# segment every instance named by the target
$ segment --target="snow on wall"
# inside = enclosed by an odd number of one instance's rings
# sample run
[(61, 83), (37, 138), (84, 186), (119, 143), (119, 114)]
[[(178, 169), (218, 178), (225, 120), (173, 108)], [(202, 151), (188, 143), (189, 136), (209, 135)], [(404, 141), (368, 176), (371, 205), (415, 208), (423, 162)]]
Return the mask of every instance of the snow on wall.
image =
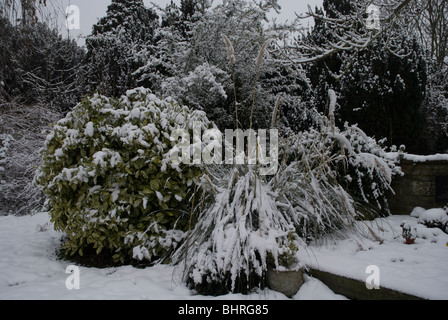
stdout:
[(439, 182), (448, 180), (448, 154), (439, 154), (426, 156), (397, 153), (390, 153), (389, 158), (399, 161), (404, 175), (401, 177), (396, 177), (392, 184), (395, 194), (389, 197), (389, 203), (392, 214), (408, 214), (417, 206), (428, 209), (433, 208), (442, 208), (448, 205), (448, 185)]

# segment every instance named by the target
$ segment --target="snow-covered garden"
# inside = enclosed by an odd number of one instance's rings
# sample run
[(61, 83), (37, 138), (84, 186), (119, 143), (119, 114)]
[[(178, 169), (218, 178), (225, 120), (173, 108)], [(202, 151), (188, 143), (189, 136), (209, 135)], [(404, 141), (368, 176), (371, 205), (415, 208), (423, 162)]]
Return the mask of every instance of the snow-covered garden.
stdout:
[[(155, 300), (202, 300), (206, 299), (233, 300), (263, 300), (290, 299), (281, 293), (267, 289), (256, 291), (248, 295), (230, 294), (216, 297), (196, 295), (181, 282), (182, 266), (159, 265), (143, 269), (130, 266), (104, 268), (80, 267), (80, 290), (67, 290), (66, 282), (70, 274), (65, 272), (71, 262), (58, 259), (57, 251), (60, 245), (61, 233), (55, 232), (48, 213), (38, 213), (32, 216), (0, 216), (0, 299), (99, 299), (138, 300), (142, 299)], [(436, 228), (428, 228), (418, 222), (418, 217), (414, 216), (393, 216), (368, 223), (381, 239), (381, 243), (370, 236), (364, 238), (352, 237), (336, 243), (329, 243), (323, 246), (311, 246), (298, 252), (298, 256), (300, 260), (312, 267), (363, 281), (367, 280), (366, 268), (371, 265), (378, 265), (380, 272), (380, 285), (426, 299), (448, 300), (448, 281), (446, 275), (448, 235)], [(333, 292), (319, 280), (311, 277), (305, 277), (305, 283), (292, 299), (303, 300), (347, 299)], [(417, 239), (414, 245), (406, 245), (400, 226), (404, 219), (416, 230)]]
[[(197, 300), (210, 299), (265, 300), (349, 299), (326, 285), (309, 271), (318, 270), (359, 281), (371, 290), (386, 288), (424, 299), (448, 299), (448, 281), (444, 275), (448, 261), (448, 203), (440, 203), (440, 208), (417, 207), (406, 215), (398, 215), (389, 206), (394, 180), (404, 175), (399, 161), (448, 160), (448, 99), (446, 81), (446, 51), (432, 44), (444, 41), (439, 29), (426, 28), (435, 20), (448, 21), (448, 8), (441, 2), (398, 0), (378, 3), (376, 21), (368, 1), (323, 0), (323, 8), (310, 9), (305, 16), (314, 19), (314, 27), (306, 33), (297, 21), (281, 23), (267, 21), (268, 12), (281, 12), (277, 0), (229, 0), (215, 6), (207, 1), (183, 0), (177, 5), (145, 7), (142, 0), (113, 0), (105, 16), (95, 24), (82, 49), (39, 20), (35, 5), (28, 1), (8, 0), (0, 9), (2, 58), (0, 73), (0, 299), (102, 299)], [(291, 296), (272, 290), (270, 271), (304, 271), (304, 284)], [(22, 16), (18, 18), (16, 8), (22, 5)], [(436, 5), (440, 16), (431, 16)]]

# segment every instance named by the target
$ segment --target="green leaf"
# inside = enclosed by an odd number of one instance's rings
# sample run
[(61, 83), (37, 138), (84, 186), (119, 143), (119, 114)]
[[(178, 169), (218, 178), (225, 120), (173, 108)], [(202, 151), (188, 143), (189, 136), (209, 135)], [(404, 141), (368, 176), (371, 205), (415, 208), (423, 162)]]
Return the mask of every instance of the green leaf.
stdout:
[(161, 223), (164, 218), (164, 213), (160, 212), (156, 214), (155, 217), (155, 221)]
[(153, 191), (158, 191), (160, 188), (160, 180), (156, 179), (150, 181), (150, 186)]
[(143, 186), (142, 191), (142, 193), (146, 195), (150, 195), (154, 194), (154, 192), (151, 188), (147, 186)]

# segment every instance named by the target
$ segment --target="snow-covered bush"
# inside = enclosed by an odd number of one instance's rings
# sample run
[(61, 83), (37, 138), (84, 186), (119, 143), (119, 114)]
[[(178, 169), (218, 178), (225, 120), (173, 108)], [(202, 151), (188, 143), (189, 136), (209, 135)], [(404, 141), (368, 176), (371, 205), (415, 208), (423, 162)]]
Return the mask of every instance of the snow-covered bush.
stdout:
[(49, 211), (56, 229), (65, 232), (67, 237), (63, 247), (66, 253), (82, 255), (86, 252), (106, 253), (113, 256), (114, 261), (124, 262), (134, 259), (146, 259), (163, 258), (183, 240), (189, 222), (188, 203), (195, 181), (201, 173), (201, 168), (176, 164), (171, 161), (169, 152), (175, 143), (170, 137), (173, 130), (182, 128), (192, 131), (193, 121), (200, 121), (204, 127), (211, 125), (203, 112), (194, 111), (171, 100), (159, 100), (145, 88), (130, 90), (118, 100), (99, 95), (86, 98), (54, 126), (53, 130), (48, 136), (42, 151), (43, 163), (36, 175), (36, 181), (44, 190), (48, 198)]
[(386, 148), (381, 145), (381, 141), (377, 142), (374, 138), (368, 136), (356, 125), (350, 125), (345, 124), (344, 130), (342, 130), (332, 138), (340, 139), (339, 151), (344, 157), (335, 162), (335, 168), (337, 172), (338, 181), (356, 201), (358, 211), (362, 212), (367, 216), (375, 217), (378, 213), (382, 215), (389, 215), (390, 213), (387, 198), (388, 194), (393, 193), (391, 186), (393, 176), (402, 174), (400, 168), (393, 160), (388, 158)]
[(181, 78), (177, 77), (168, 77), (162, 84), (162, 91), (165, 96), (170, 96), (176, 99), (182, 99), (186, 105), (198, 110), (203, 110), (203, 104), (206, 100), (208, 105), (212, 105), (215, 107), (207, 110), (207, 117), (216, 119), (224, 116), (218, 112), (219, 107), (228, 98), (227, 95), (226, 90), (231, 82), (228, 74), (219, 68), (204, 62), (204, 64), (200, 65), (190, 72), (186, 76)]
[(331, 170), (331, 174), (338, 184), (353, 198), (357, 213), (365, 218), (371, 218), (381, 215), (390, 215), (387, 196), (393, 192), (391, 185), (393, 176), (402, 174), (400, 167), (396, 164), (395, 160), (388, 157), (387, 148), (382, 145), (382, 141), (377, 141), (368, 135), (356, 125), (345, 124), (343, 129), (339, 129), (335, 124), (336, 94), (333, 90), (329, 90), (329, 115), (315, 115), (317, 124), (316, 128), (311, 128), (298, 134), (300, 144), (295, 148), (303, 153), (327, 159)]
[(283, 164), (274, 180), (276, 189), (282, 190), (287, 199), (286, 203), (294, 208), (298, 235), (302, 238), (317, 240), (326, 235), (337, 236), (339, 232), (348, 229), (355, 220), (367, 219), (380, 214), (389, 214), (387, 202), (387, 193), (392, 192), (391, 185), (393, 175), (400, 174), (402, 170), (392, 161), (387, 159), (385, 151), (376, 142), (373, 138), (369, 138), (356, 126), (347, 126), (343, 131), (333, 126), (332, 115), (330, 118), (322, 117), (323, 122), (320, 129), (310, 129), (287, 138), (281, 148), (280, 157)]
[(400, 225), (402, 229), (402, 234), (403, 238), (411, 240), (415, 240), (417, 237), (417, 230), (415, 226), (411, 226), (410, 222), (404, 221)]
[(196, 208), (198, 213), (197, 222), (187, 240), (174, 256), (174, 261), (178, 263), (185, 261), (185, 281), (199, 293), (219, 295), (229, 292), (241, 292), (246, 293), (255, 288), (263, 287), (266, 282), (266, 273), (268, 268), (291, 269), (300, 267), (296, 258), (296, 253), (302, 243), (296, 232), (289, 215), (278, 208), (276, 202), (277, 196), (268, 182), (256, 174), (255, 167), (244, 166), (208, 167), (208, 174), (203, 177), (203, 186), (207, 197), (201, 198)]
[(444, 209), (440, 208), (435, 208), (424, 211), (420, 214), (418, 218), (418, 223), (422, 224), (430, 228), (439, 228), (446, 233), (448, 233), (448, 211)]

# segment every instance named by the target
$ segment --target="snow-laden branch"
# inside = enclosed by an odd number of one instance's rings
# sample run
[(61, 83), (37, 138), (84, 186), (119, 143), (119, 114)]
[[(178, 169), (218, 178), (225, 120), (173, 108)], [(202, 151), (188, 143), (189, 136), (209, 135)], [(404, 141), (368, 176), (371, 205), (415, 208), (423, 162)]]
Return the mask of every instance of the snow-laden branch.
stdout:
[[(308, 7), (308, 12), (304, 15), (296, 15), (301, 19), (313, 17), (320, 24), (325, 25), (330, 32), (326, 43), (315, 43), (308, 37), (304, 39), (297, 39), (293, 45), (277, 46), (277, 51), (289, 58), (283, 63), (290, 64), (301, 64), (313, 62), (321, 60), (338, 52), (345, 51), (353, 51), (358, 52), (367, 48), (378, 39), (382, 37), (387, 33), (388, 37), (392, 36), (392, 32), (396, 25), (396, 20), (403, 12), (406, 7), (410, 4), (411, 0), (394, 0), (392, 1), (363, 1), (357, 3), (352, 6), (352, 12), (347, 15), (341, 15), (338, 17), (330, 17), (320, 14)], [(374, 4), (384, 16), (372, 17), (379, 20), (380, 28), (368, 28), (366, 22), (369, 17), (368, 7)]]

